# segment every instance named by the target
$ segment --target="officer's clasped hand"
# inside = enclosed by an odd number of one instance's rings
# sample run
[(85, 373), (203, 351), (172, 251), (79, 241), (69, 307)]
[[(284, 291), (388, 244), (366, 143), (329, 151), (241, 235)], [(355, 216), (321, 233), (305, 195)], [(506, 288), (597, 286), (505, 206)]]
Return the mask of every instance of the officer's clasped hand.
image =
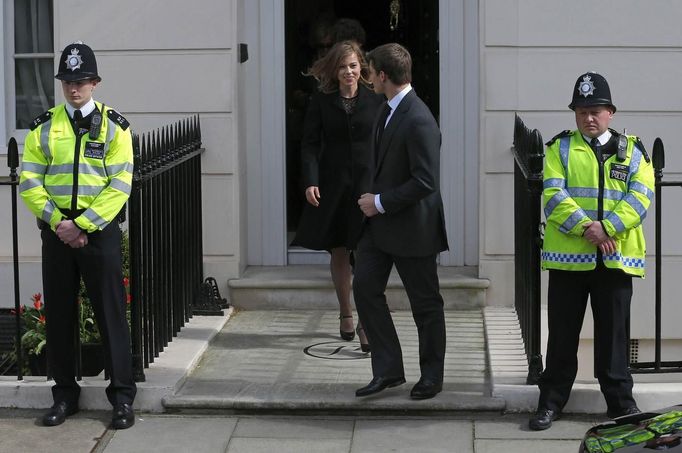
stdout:
[(603, 228), (601, 222), (590, 222), (582, 226), (585, 228), (583, 236), (592, 244), (599, 247), (603, 254), (610, 254), (616, 252), (616, 244), (615, 240), (607, 235)]
[(69, 245), (78, 239), (82, 232), (76, 225), (72, 220), (64, 220), (57, 225), (56, 232), (57, 235), (62, 242)]

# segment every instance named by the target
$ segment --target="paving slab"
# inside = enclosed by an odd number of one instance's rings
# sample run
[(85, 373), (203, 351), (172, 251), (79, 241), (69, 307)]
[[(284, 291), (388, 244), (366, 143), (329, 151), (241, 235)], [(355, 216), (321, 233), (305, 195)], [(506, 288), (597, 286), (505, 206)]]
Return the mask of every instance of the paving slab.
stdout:
[(543, 452), (560, 453), (575, 453), (579, 450), (580, 440), (539, 440), (535, 441), (523, 440), (475, 440), (475, 453), (539, 453)]
[(473, 430), (471, 421), (396, 418), (379, 420), (371, 419), (357, 419), (351, 451), (353, 453), (382, 452), (418, 452), (422, 453), (439, 452), (473, 453)]
[(348, 453), (351, 440), (331, 439), (304, 439), (250, 438), (232, 438), (225, 453), (270, 453), (274, 452), (281, 453)]
[(231, 435), (237, 423), (237, 419), (233, 418), (186, 417), (182, 418), (153, 416), (143, 416), (139, 416), (134, 427), (125, 430), (115, 431), (105, 449), (106, 453), (127, 453), (141, 451), (148, 453), (190, 452), (195, 451), (204, 453), (222, 453), (226, 450)]
[(69, 418), (67, 423), (53, 427), (44, 427), (40, 422), (41, 412), (22, 413), (3, 411), (0, 415), (0, 452), (24, 453), (32, 453), (46, 451), (57, 453), (88, 453), (92, 451), (106, 432), (109, 421), (103, 414), (91, 413), (79, 413)]
[(295, 419), (289, 418), (240, 418), (233, 435), (235, 437), (251, 438), (264, 436), (282, 439), (295, 439), (299, 438), (310, 439), (343, 439), (348, 440), (352, 438), (354, 426), (354, 422), (351, 418), (343, 420), (323, 418), (299, 418)]

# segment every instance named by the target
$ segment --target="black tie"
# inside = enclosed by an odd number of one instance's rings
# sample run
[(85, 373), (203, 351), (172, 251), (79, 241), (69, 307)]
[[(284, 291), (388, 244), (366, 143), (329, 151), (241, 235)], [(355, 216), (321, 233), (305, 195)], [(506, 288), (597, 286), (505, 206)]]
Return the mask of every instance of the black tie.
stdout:
[(592, 138), (590, 142), (590, 144), (594, 151), (599, 161), (603, 161), (602, 150), (602, 146), (598, 139), (599, 138)]
[(378, 123), (377, 124), (376, 147), (378, 148), (381, 142), (382, 135), (386, 125), (386, 121), (392, 109), (388, 103), (385, 103)]
[(82, 113), (80, 110), (76, 109), (74, 112), (73, 117), (74, 122), (78, 122), (83, 119)]

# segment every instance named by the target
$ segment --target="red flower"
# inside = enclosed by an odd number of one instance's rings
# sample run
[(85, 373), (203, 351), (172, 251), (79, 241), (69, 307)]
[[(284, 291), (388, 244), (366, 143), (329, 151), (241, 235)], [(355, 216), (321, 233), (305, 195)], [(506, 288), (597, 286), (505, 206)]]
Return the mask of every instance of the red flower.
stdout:
[(41, 297), (42, 297), (41, 293), (37, 293), (33, 295), (33, 300), (38, 302), (41, 301)]
[(128, 277), (124, 277), (123, 280), (124, 287), (128, 287), (129, 285), (129, 279)]
[(34, 307), (35, 309), (39, 310), (41, 309), (43, 305), (41, 301), (39, 299), (35, 299), (37, 300), (34, 300)]
[(126, 303), (129, 304), (131, 303), (132, 299), (132, 298), (131, 294), (127, 294), (126, 297)]
[(40, 315), (39, 319), (39, 323), (44, 324), (45, 324), (45, 320), (46, 320), (44, 315)]
[[(21, 305), (19, 310), (19, 314), (22, 316), (25, 310), (25, 306), (23, 305)], [(15, 309), (11, 309), (10, 312), (13, 315), (17, 314)]]

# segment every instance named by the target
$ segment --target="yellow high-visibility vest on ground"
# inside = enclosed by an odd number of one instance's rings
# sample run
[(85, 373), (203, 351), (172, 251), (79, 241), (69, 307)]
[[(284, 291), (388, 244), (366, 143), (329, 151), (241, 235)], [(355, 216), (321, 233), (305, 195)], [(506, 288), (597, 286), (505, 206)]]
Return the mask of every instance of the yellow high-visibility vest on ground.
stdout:
[(96, 101), (96, 109), (101, 113), (102, 123), (98, 136), (91, 139), (88, 132), (77, 134), (69, 118), (64, 104), (58, 105), (36, 119), (25, 141), (20, 180), (20, 195), (34, 215), (50, 225), (54, 231), (58, 223), (67, 217), (66, 212), (83, 212), (73, 219), (77, 226), (88, 233), (101, 230), (117, 217), (130, 195), (133, 172), (133, 155), (131, 134), (127, 121), (115, 111)]
[(544, 168), (544, 185), (543, 196), (547, 223), (545, 233), (542, 256), (542, 269), (556, 269), (574, 271), (592, 270), (596, 267), (598, 255), (596, 247), (583, 237), (584, 225), (591, 221), (601, 221), (606, 233), (616, 241), (617, 248), (615, 253), (602, 256), (603, 263), (607, 268), (620, 269), (631, 275), (644, 277), (646, 246), (641, 224), (645, 217), (654, 195), (654, 178), (652, 165), (637, 144), (639, 140), (634, 136), (627, 136), (627, 152), (625, 160), (619, 161), (615, 153), (600, 166), (594, 152), (578, 130), (561, 134), (547, 147)]

